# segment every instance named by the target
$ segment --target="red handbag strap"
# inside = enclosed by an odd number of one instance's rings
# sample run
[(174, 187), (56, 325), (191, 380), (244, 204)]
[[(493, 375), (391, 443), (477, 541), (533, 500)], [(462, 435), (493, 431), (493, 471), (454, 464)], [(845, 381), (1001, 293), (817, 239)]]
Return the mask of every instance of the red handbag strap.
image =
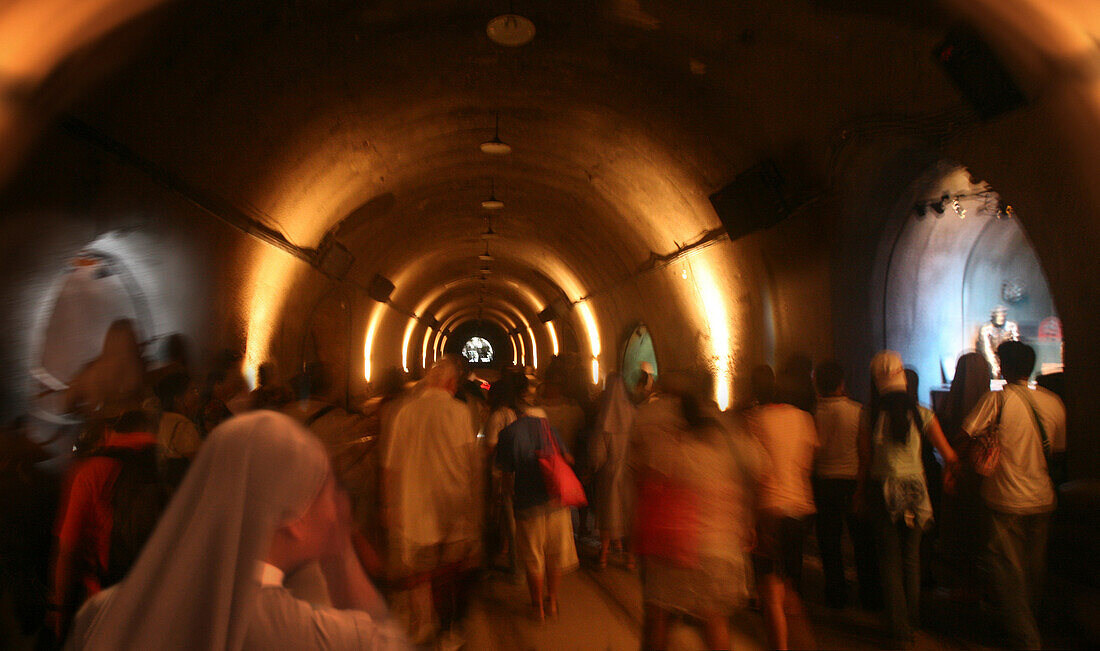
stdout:
[(549, 441), (550, 452), (553, 454), (560, 454), (556, 441), (556, 440), (550, 427), (548, 419), (544, 418), (540, 418), (540, 427), (544, 435)]

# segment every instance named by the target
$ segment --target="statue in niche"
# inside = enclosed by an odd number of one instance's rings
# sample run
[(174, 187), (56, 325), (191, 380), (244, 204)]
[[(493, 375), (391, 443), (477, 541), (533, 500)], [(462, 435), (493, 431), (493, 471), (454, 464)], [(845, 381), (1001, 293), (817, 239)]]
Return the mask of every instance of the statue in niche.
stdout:
[(1014, 322), (1007, 320), (1007, 308), (1000, 305), (991, 310), (991, 320), (980, 328), (978, 338), (977, 347), (990, 365), (993, 378), (998, 379), (1002, 377), (1000, 367), (996, 355), (996, 351), (999, 345), (1006, 341), (1019, 341), (1018, 325)]

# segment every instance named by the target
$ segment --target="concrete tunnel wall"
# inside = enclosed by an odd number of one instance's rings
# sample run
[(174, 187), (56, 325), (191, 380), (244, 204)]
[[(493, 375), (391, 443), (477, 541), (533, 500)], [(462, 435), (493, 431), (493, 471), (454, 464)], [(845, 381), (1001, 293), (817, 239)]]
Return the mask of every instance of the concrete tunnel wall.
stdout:
[[(736, 381), (753, 364), (801, 351), (815, 354), (831, 349), (852, 371), (855, 390), (871, 354), (882, 345), (880, 258), (908, 211), (906, 189), (933, 162), (947, 156), (962, 163), (1014, 204), (1044, 267), (1065, 326), (1072, 471), (1078, 476), (1100, 474), (1100, 446), (1092, 429), (1100, 410), (1090, 393), (1100, 378), (1100, 343), (1089, 337), (1095, 305), (1096, 245), (1100, 243), (1100, 192), (1092, 181), (1100, 170), (1100, 111), (1093, 77), (1077, 74), (1080, 63), (1064, 50), (1095, 20), (1066, 24), (1059, 10), (1091, 16), (1084, 4), (1054, 9), (1038, 2), (1004, 4), (962, 1), (947, 3), (985, 32), (1022, 81), (1031, 101), (1026, 108), (990, 122), (949, 125), (949, 134), (846, 129), (834, 151), (815, 149), (813, 165), (828, 157), (833, 163), (825, 195), (770, 231), (698, 251), (667, 268), (618, 283), (588, 301), (599, 326), (602, 370), (616, 367), (620, 341), (639, 320), (649, 325), (662, 369), (725, 362), (712, 359), (714, 328), (698, 307), (704, 292), (724, 296), (734, 400), (744, 391)], [(164, 328), (193, 336), (199, 354), (223, 347), (241, 347), (258, 338), (249, 329), (266, 328), (269, 341), (255, 356), (274, 357), (285, 370), (301, 363), (304, 354), (346, 359), (342, 373), (348, 386), (362, 382), (354, 348), (367, 330), (369, 316), (382, 308), (355, 292), (329, 296), (330, 281), (284, 253), (248, 239), (148, 181), (64, 136), (50, 134), (36, 143), (34, 156), (8, 187), (3, 233), (12, 250), (5, 260), (3, 333), (5, 414), (26, 408), (25, 349), (35, 303), (65, 260), (98, 235), (117, 228), (154, 235), (164, 267), (153, 275), (167, 304)], [(589, 180), (599, 191), (579, 211), (606, 219), (602, 238), (577, 241), (580, 274), (588, 291), (609, 284), (631, 270), (640, 251), (666, 251), (668, 241), (717, 224), (704, 196), (761, 153), (791, 145), (778, 121), (791, 118), (793, 101), (768, 132), (737, 148), (733, 129), (693, 135), (676, 111), (736, 124), (724, 82), (741, 78), (731, 73), (684, 94), (678, 104), (648, 113), (650, 139), (632, 139), (630, 129), (617, 130), (606, 155), (596, 147), (584, 153), (604, 163)], [(235, 123), (221, 119), (225, 95), (211, 79), (209, 97), (199, 93), (176, 107), (172, 94), (159, 94), (138, 109), (104, 112), (112, 103), (93, 100), (84, 111), (151, 148), (151, 153), (234, 200), (281, 217), (298, 209), (319, 213), (321, 221), (295, 233), (308, 244), (377, 189), (362, 186), (312, 205), (299, 175), (315, 168), (297, 157), (317, 125), (249, 150)], [(390, 314), (379, 322), (376, 365), (398, 365), (406, 319)], [(398, 205), (399, 217), (411, 217), (443, 195), (472, 189), (445, 184), (437, 190), (403, 186), (415, 199)], [(355, 238), (362, 260), (409, 235), (362, 227)], [(579, 189), (572, 171), (544, 187), (527, 186), (515, 197), (538, 201)], [(539, 267), (555, 264), (546, 251), (572, 244), (560, 239), (543, 248), (527, 247), (507, 261), (518, 275), (520, 260)], [(682, 189), (682, 194), (648, 194), (645, 182), (626, 178), (643, 161), (668, 175), (644, 178)], [(565, 168), (549, 159), (524, 162), (503, 173), (514, 180)], [(226, 156), (237, 162), (234, 176), (212, 176), (217, 166), (205, 165), (223, 141), (235, 143)], [(566, 114), (566, 123), (590, 135), (612, 130), (600, 115)], [(457, 269), (443, 256), (410, 295)], [(438, 154), (446, 176), (464, 159), (444, 147), (418, 155)], [(582, 354), (586, 349), (585, 325), (574, 310), (569, 315)], [(939, 92), (947, 86), (926, 67), (913, 74)], [(268, 310), (254, 295), (257, 287), (286, 300)], [(680, 264), (692, 275), (709, 270), (709, 282), (683, 282)], [(537, 239), (537, 230), (514, 221), (515, 234)], [(815, 15), (827, 29), (838, 28), (839, 17)], [(844, 27), (866, 35), (865, 16)], [(343, 178), (316, 178), (316, 187), (331, 188)], [(245, 164), (250, 160), (273, 161), (270, 172)], [(617, 71), (626, 64), (604, 58), (596, 63)], [(442, 102), (424, 109), (427, 115), (449, 111)], [(302, 341), (313, 333), (313, 352), (303, 353)], [(142, 114), (172, 116), (166, 123), (142, 118)], [(547, 303), (559, 297), (544, 287), (540, 298)], [(675, 233), (678, 217), (693, 223)], [(740, 100), (768, 103), (775, 95)], [(288, 111), (308, 111), (300, 99)], [(640, 159), (620, 156), (640, 147)], [(404, 162), (386, 172), (401, 177)], [(376, 150), (363, 160), (387, 159)], [(898, 97), (873, 108), (897, 106)], [(802, 14), (791, 24), (810, 25)], [(603, 241), (622, 243), (601, 251)], [(565, 131), (546, 138), (574, 137)], [(562, 213), (578, 208), (562, 202)], [(912, 51), (928, 52), (919, 41)]]

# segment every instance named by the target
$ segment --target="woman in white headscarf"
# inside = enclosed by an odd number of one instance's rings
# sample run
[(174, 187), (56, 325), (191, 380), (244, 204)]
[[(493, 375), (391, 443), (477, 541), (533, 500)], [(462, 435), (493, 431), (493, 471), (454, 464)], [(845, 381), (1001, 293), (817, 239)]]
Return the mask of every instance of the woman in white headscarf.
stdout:
[[(276, 648), (375, 649), (406, 648), (403, 636), (389, 618), (383, 602), (366, 577), (352, 547), (347, 499), (337, 490), (323, 445), (290, 418), (275, 412), (260, 411), (229, 420), (212, 431), (130, 573), (122, 582), (91, 599), (77, 616), (68, 649), (261, 649)], [(334, 607), (318, 607), (294, 597), (282, 584), (283, 576), (319, 559)]]
[(613, 542), (626, 552), (628, 568), (633, 566), (632, 556), (622, 543), (627, 534), (629, 522), (628, 515), (632, 510), (630, 478), (626, 470), (631, 431), (634, 425), (636, 410), (630, 399), (624, 381), (618, 373), (608, 375), (600, 411), (589, 447), (589, 457), (590, 467), (597, 479), (597, 522), (601, 538), (601, 547), (598, 562), (601, 568), (606, 567), (609, 548)]

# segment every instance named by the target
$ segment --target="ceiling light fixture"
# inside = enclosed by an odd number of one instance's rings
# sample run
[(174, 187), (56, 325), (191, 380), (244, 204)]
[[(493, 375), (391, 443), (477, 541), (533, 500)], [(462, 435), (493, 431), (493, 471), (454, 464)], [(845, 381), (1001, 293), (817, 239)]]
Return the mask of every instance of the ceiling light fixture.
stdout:
[(511, 13), (495, 16), (487, 23), (486, 33), (490, 40), (500, 45), (511, 47), (519, 47), (528, 43), (535, 37), (535, 27), (532, 21), (526, 17)]
[(481, 202), (481, 208), (488, 210), (499, 210), (504, 207), (504, 203), (495, 197), (495, 180), (491, 179), (491, 191), (490, 198)]
[(493, 230), (491, 224), (491, 220), (487, 219), (487, 230), (481, 233), (481, 239), (486, 241), (491, 240), (497, 239), (500, 235)]
[(481, 143), (480, 148), (483, 153), (491, 155), (506, 155), (512, 152), (512, 147), (500, 140), (499, 133), (499, 127), (500, 117), (499, 112), (496, 115), (496, 123), (494, 131), (494, 135), (492, 139)]

